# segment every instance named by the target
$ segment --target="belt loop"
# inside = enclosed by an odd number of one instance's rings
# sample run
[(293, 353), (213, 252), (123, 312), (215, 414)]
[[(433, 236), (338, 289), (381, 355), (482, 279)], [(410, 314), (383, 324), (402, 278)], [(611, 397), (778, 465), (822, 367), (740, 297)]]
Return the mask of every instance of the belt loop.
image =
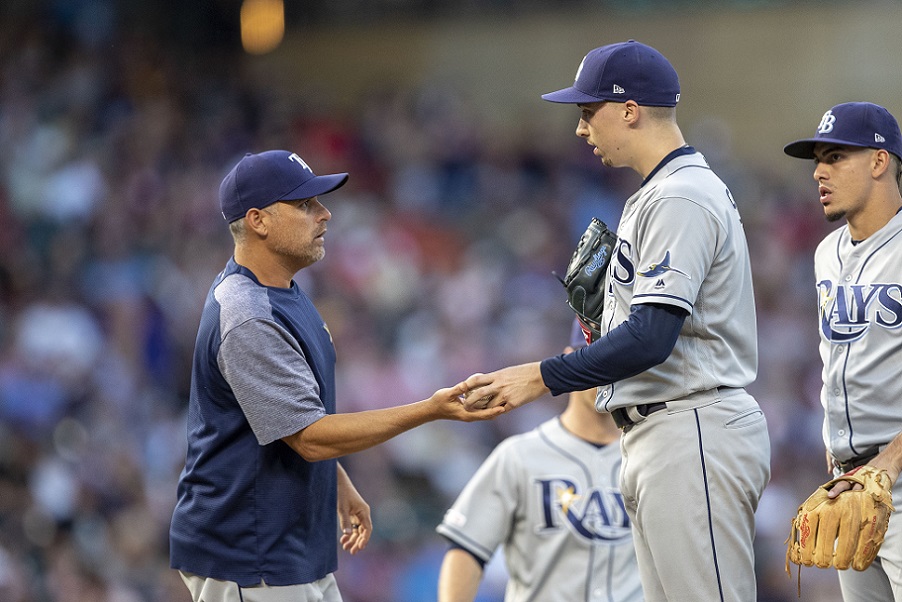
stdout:
[(627, 416), (633, 424), (643, 421), (646, 417), (639, 412), (638, 406), (631, 406), (624, 408)]
[(628, 432), (631, 427), (646, 420), (649, 415), (661, 410), (667, 409), (666, 402), (656, 402), (656, 403), (617, 408), (611, 411), (614, 421), (623, 432)]

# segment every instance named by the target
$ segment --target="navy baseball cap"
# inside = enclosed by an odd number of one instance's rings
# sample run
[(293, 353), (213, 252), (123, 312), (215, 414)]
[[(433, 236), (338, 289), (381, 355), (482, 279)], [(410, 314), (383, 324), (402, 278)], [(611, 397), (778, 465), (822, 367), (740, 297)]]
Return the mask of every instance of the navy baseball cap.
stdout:
[(884, 107), (868, 102), (850, 102), (837, 105), (826, 112), (817, 127), (814, 137), (795, 141), (785, 146), (783, 151), (788, 155), (799, 158), (810, 159), (814, 157), (814, 146), (818, 143), (832, 143), (842, 145), (884, 149), (902, 160), (902, 135), (897, 121)]
[(591, 51), (584, 57), (577, 71), (573, 86), (542, 95), (543, 99), (552, 102), (573, 104), (606, 101), (623, 102), (633, 99), (638, 105), (675, 107), (680, 97), (680, 86), (677, 74), (670, 62), (656, 49), (631, 39), (629, 41), (602, 46)]
[(252, 208), (261, 209), (281, 200), (294, 200), (310, 198), (333, 191), (345, 184), (350, 175), (343, 173), (317, 176), (301, 157), (289, 151), (273, 150), (255, 154), (247, 153), (225, 177), (220, 186), (219, 197), (222, 214), (226, 221), (230, 223), (244, 217), (248, 210)]

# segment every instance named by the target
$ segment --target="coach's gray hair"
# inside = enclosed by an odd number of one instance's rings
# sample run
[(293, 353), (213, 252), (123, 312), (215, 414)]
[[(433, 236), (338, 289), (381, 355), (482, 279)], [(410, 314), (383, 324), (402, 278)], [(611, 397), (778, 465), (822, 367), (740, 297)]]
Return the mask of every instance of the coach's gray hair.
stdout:
[(229, 224), (229, 229), (232, 236), (233, 240), (236, 244), (244, 241), (246, 237), (245, 221), (243, 218), (234, 221)]

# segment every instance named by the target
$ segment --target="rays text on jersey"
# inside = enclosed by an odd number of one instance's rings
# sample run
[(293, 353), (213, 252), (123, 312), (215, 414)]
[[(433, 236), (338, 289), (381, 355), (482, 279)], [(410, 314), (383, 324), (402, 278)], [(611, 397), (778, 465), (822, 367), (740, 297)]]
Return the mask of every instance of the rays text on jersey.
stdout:
[(902, 328), (902, 284), (896, 283), (855, 284), (836, 286), (831, 280), (824, 280), (818, 283), (818, 289), (821, 300), (820, 314), (822, 334), (829, 340), (835, 343), (848, 343), (859, 339), (865, 334), (872, 324), (888, 329)]
[(629, 521), (621, 494), (616, 490), (592, 488), (584, 492), (579, 492), (579, 485), (566, 478), (552, 478), (550, 479), (535, 479), (542, 497), (543, 523), (537, 527), (537, 532), (560, 529), (566, 525), (575, 533), (589, 540), (600, 540), (615, 541), (631, 536)]

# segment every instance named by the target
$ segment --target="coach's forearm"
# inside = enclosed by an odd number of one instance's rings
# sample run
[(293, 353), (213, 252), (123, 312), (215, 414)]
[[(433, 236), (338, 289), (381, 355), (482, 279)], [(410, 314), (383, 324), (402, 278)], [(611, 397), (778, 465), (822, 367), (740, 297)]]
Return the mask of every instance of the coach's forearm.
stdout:
[(282, 439), (307, 461), (320, 461), (339, 457), (364, 450), (384, 442), (406, 431), (441, 417), (433, 405), (427, 400), (406, 405), (383, 409), (350, 413), (327, 415), (295, 434)]
[(438, 602), (471, 602), (475, 599), (482, 577), (483, 572), (482, 568), (473, 556), (464, 550), (460, 549), (451, 549), (446, 554), (442, 563), (438, 583)]

